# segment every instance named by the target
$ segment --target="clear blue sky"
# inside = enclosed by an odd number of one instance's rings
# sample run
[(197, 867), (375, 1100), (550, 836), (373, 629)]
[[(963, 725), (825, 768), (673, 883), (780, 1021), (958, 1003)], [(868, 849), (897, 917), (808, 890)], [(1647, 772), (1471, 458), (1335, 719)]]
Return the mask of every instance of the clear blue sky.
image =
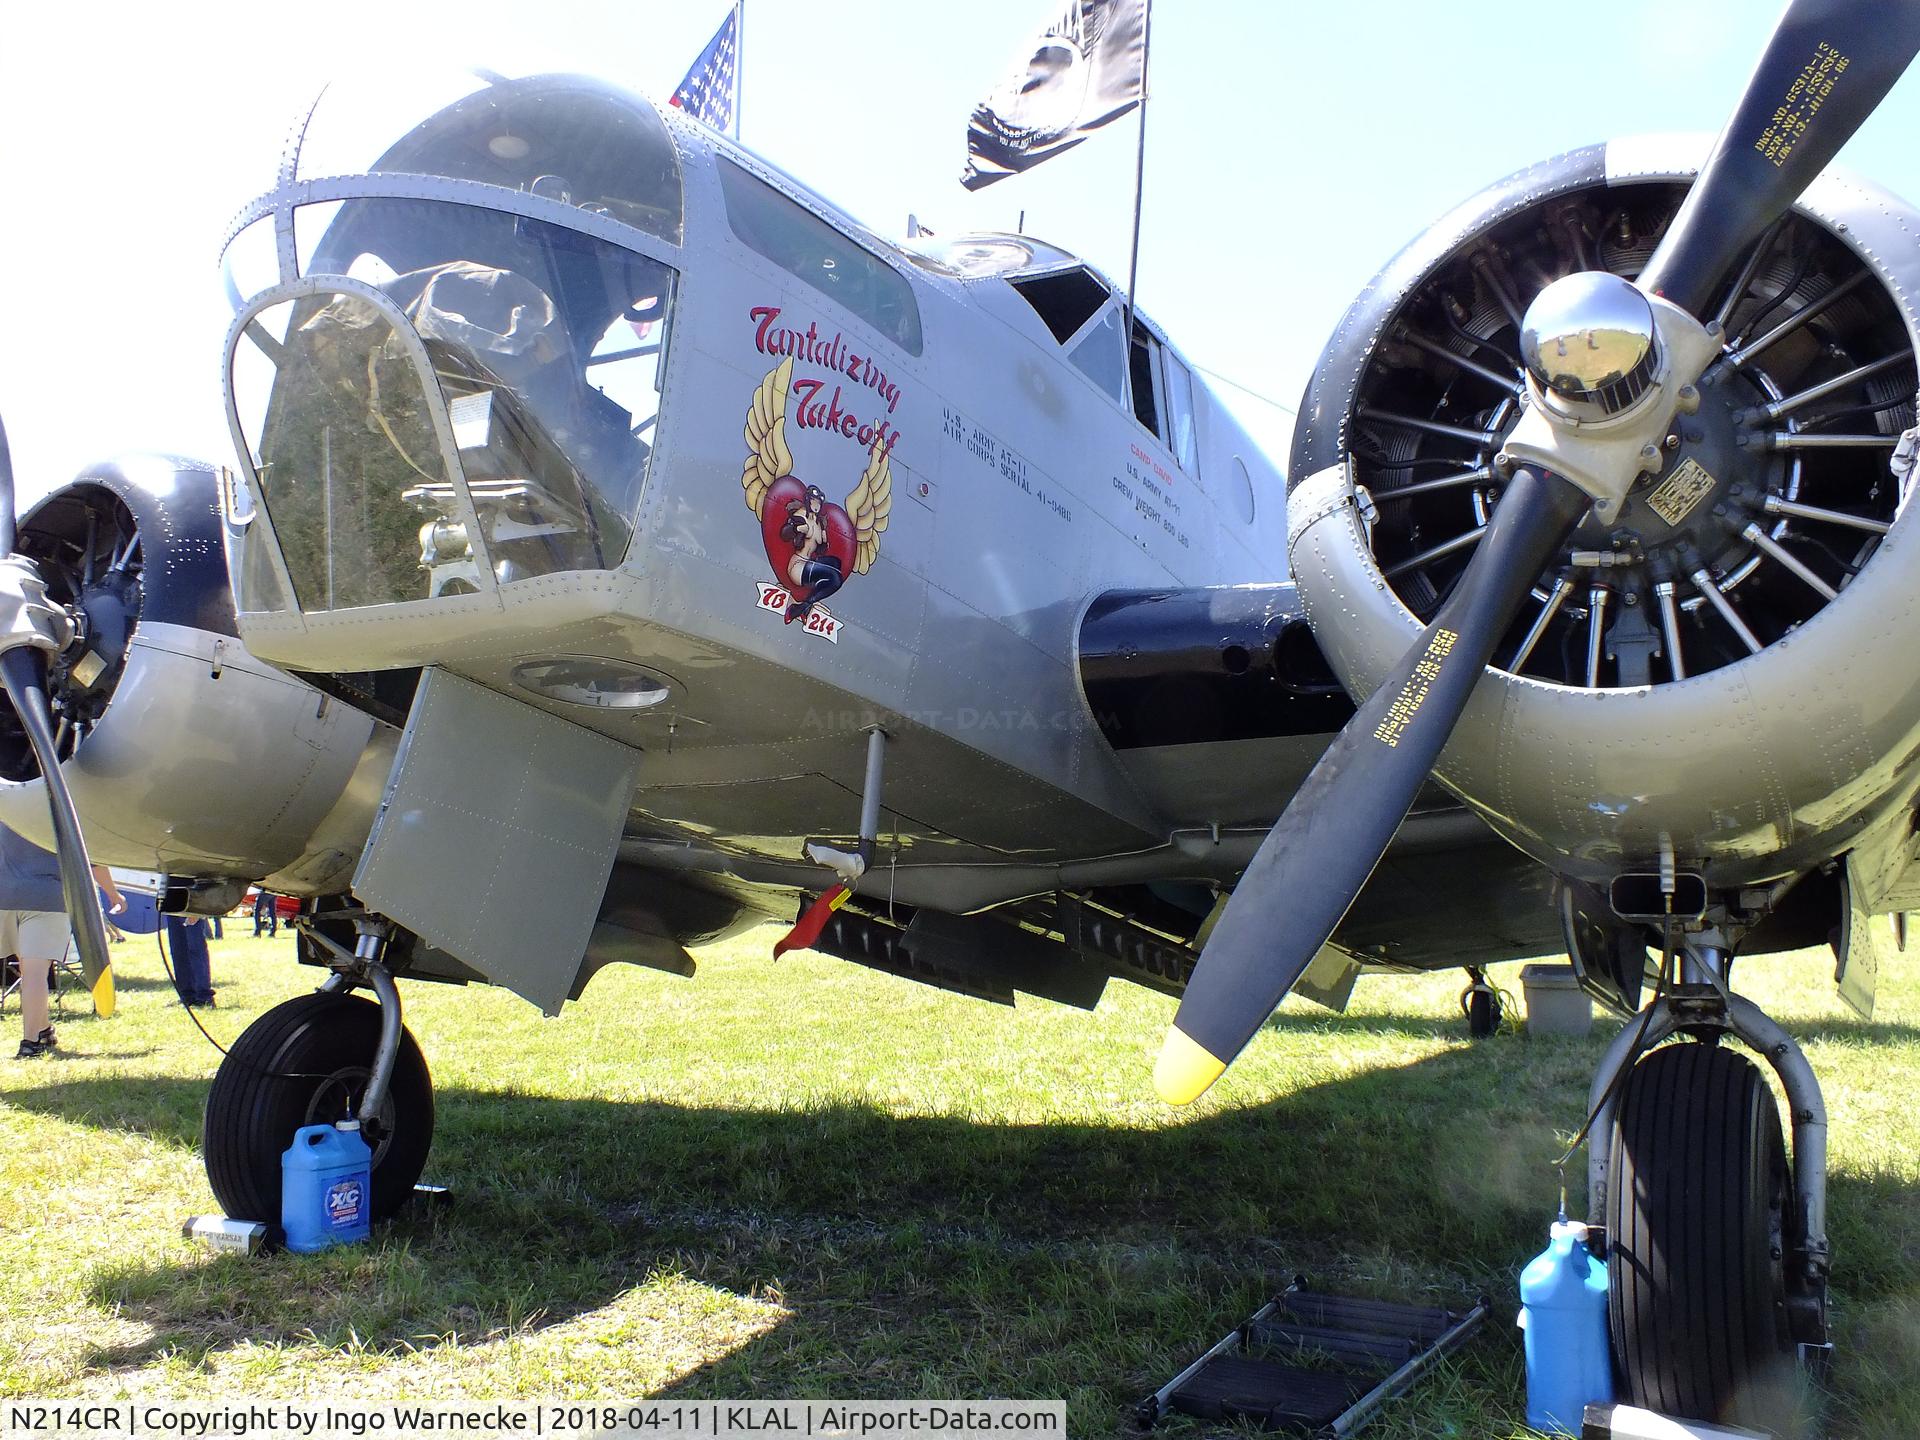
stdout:
[[(1341, 310), (1383, 261), (1429, 221), (1484, 184), (1543, 155), (1624, 132), (1717, 129), (1778, 11), (1768, 0), (1623, 0), (1602, 9), (1469, 0), (1164, 0), (1156, 7), (1140, 302), (1197, 362), (1292, 405)], [(232, 461), (219, 403), (218, 352), (226, 321), (215, 256), (228, 217), (267, 185), (288, 122), (329, 74), (389, 65), (398, 85), (436, 55), (451, 65), (588, 70), (658, 95), (669, 90), (729, 8), (725, 0), (511, 3), (256, 4), (43, 6), (31, 31), (15, 27), (0, 59), (0, 156), (7, 188), (0, 252), (7, 322), (0, 344), (0, 403), (27, 496), (67, 479), (91, 457), (150, 447)], [(1040, 169), (970, 196), (958, 187), (966, 114), (1058, 0), (975, 0), (964, 6), (889, 0), (748, 0), (742, 138), (884, 235), (901, 235), (910, 210), (938, 230), (1026, 227), (1125, 276), (1136, 130), (1131, 118)], [(1842, 158), (1898, 193), (1920, 196), (1920, 77), (1907, 77)], [(1270, 448), (1283, 453), (1291, 419), (1222, 389)]]

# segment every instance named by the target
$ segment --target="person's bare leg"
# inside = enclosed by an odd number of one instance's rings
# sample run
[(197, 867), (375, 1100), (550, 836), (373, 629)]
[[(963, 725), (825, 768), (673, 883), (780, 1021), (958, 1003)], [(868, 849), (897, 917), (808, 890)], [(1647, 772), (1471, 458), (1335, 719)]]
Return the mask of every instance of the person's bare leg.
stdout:
[(50, 962), (45, 959), (32, 959), (22, 955), (18, 960), (20, 977), (19, 992), (22, 1003), (23, 1039), (30, 1041), (36, 1040), (49, 1024), (48, 989), (48, 974)]

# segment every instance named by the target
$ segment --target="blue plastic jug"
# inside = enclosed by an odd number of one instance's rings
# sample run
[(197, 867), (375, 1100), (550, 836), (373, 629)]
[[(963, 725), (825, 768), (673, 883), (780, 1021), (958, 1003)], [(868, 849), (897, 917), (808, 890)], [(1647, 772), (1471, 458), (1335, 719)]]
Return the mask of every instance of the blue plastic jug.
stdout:
[(1606, 1265), (1587, 1249), (1587, 1225), (1561, 1219), (1551, 1226), (1549, 1246), (1524, 1267), (1519, 1281), (1523, 1307), (1517, 1321), (1523, 1330), (1527, 1384), (1527, 1423), (1535, 1429), (1550, 1434), (1579, 1435), (1587, 1405), (1611, 1403), (1614, 1395), (1607, 1323), (1608, 1281)]
[(288, 1249), (308, 1254), (335, 1244), (363, 1241), (369, 1234), (371, 1151), (362, 1138), (358, 1121), (348, 1120), (335, 1125), (309, 1125), (296, 1131), (292, 1145), (283, 1153), (282, 1225)]

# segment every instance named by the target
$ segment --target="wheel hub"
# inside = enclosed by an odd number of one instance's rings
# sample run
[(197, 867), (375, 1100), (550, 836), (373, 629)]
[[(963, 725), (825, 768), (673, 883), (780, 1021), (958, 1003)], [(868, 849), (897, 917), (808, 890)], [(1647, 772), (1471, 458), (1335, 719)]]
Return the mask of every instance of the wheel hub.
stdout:
[(320, 1078), (307, 1105), (303, 1125), (334, 1124), (351, 1116), (361, 1121), (363, 1137), (371, 1149), (371, 1165), (378, 1167), (391, 1143), (394, 1129), (394, 1103), (390, 1091), (373, 1115), (359, 1114), (360, 1100), (371, 1077), (371, 1071), (363, 1065), (339, 1068)]

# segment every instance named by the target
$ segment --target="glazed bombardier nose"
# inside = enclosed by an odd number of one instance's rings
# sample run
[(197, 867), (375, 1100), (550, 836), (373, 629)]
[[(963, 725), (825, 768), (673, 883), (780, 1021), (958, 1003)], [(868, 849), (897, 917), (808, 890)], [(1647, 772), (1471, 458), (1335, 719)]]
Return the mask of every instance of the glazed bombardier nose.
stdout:
[(1628, 280), (1607, 272), (1581, 272), (1557, 279), (1540, 292), (1522, 318), (1521, 356), (1537, 383), (1561, 397), (1610, 415), (1623, 411), (1646, 392), (1657, 370), (1658, 356), (1652, 307), (1644, 295)]

